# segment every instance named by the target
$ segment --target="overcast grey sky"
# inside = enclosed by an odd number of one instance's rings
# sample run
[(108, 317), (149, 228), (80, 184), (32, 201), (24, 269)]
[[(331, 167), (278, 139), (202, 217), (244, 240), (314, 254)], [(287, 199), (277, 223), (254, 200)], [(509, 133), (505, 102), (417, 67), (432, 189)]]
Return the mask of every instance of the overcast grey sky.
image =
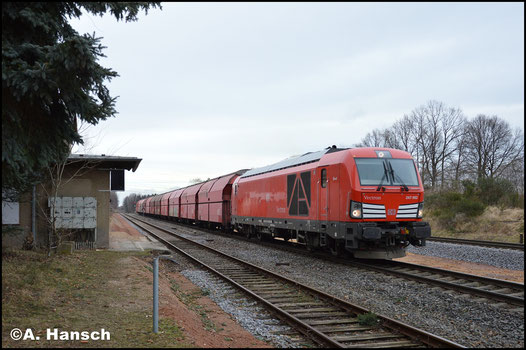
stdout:
[(85, 134), (90, 153), (138, 157), (144, 159), (135, 173), (126, 172), (126, 191), (119, 194), (120, 199), (130, 193), (159, 193), (188, 184), (189, 179), (214, 177), (240, 169), (267, 165), (291, 156), (334, 145), (348, 147), (359, 142), (372, 129), (389, 127), (405, 114), (433, 99), (463, 110), (468, 119), (480, 114), (497, 115), (524, 131), (524, 3), (162, 3), (163, 9), (150, 10), (147, 15), (141, 14), (137, 22), (118, 22), (111, 16), (98, 17), (87, 15), (71, 22), (79, 33), (97, 33), (106, 49), (101, 64), (118, 72), (120, 76), (107, 83), (113, 96), (117, 96), (117, 116), (88, 129)]

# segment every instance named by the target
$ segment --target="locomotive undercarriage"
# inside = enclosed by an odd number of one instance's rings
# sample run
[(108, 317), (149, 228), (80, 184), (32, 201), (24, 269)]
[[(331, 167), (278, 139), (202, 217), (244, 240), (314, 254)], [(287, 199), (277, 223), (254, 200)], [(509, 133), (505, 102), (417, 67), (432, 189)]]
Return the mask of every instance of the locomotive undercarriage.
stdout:
[[(385, 222), (381, 223), (375, 222), (351, 223), (347, 222), (319, 224), (315, 222), (299, 221), (295, 222), (252, 218), (244, 218), (240, 220), (235, 218), (234, 223), (235, 229), (248, 237), (256, 237), (260, 240), (271, 238), (281, 238), (285, 240), (294, 240), (305, 245), (309, 251), (326, 250), (336, 256), (352, 255), (356, 258), (371, 259), (391, 259), (406, 256), (405, 249), (410, 244), (417, 246), (425, 246), (425, 239), (431, 235), (429, 224), (424, 222)], [(313, 231), (317, 226), (319, 231)]]
[[(417, 246), (425, 246), (425, 239), (431, 235), (429, 224), (425, 222), (370, 222), (352, 223), (346, 222), (321, 224), (317, 222), (295, 221), (285, 221), (251, 218), (233, 218), (233, 225), (226, 228), (216, 225), (209, 227), (210, 223), (191, 220), (179, 219), (174, 220), (194, 225), (231, 231), (234, 229), (239, 233), (249, 238), (256, 238), (261, 241), (275, 238), (294, 241), (304, 244), (309, 251), (324, 250), (336, 256), (350, 256), (363, 259), (391, 259), (406, 256), (406, 247), (410, 244)], [(156, 218), (157, 215), (145, 214)], [(313, 231), (317, 226), (320, 231)], [(323, 229), (327, 232), (319, 232)]]

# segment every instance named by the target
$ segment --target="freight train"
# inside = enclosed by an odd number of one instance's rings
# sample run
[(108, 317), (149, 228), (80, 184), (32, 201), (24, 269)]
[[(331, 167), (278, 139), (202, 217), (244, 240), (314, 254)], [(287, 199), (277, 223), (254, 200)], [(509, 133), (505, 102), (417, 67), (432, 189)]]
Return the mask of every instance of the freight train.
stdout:
[(422, 221), (424, 189), (415, 163), (410, 154), (397, 149), (373, 147), (361, 148), (337, 148), (333, 146), (317, 152), (311, 152), (264, 167), (238, 171), (173, 191), (143, 199), (136, 203), (136, 212), (140, 214), (221, 229), (228, 232), (237, 233), (263, 240), (274, 238), (295, 241), (304, 244), (309, 251), (326, 250), (335, 255), (351, 255), (356, 258), (373, 259), (391, 259), (405, 256), (405, 248), (409, 245), (424, 246), (426, 238), (432, 236), (429, 223)]

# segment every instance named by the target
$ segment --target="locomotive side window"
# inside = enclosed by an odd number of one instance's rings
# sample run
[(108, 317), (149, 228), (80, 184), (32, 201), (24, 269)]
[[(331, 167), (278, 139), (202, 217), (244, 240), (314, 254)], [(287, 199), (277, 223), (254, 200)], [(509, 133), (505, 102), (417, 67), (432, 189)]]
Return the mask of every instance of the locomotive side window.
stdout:
[(322, 188), (326, 188), (327, 184), (327, 173), (326, 169), (322, 169), (321, 174), (321, 186)]

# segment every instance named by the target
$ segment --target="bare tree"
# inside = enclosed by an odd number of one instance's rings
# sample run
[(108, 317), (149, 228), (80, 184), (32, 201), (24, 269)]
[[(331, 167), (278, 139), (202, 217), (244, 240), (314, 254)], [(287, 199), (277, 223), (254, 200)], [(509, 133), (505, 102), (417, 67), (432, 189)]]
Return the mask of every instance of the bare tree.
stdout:
[(462, 134), (463, 126), (465, 122), (465, 117), (460, 109), (448, 107), (442, 102), (431, 100), (425, 104), (413, 110), (410, 117), (405, 115), (401, 121), (396, 123), (393, 128), (397, 135), (403, 135), (400, 139), (403, 147), (413, 154), (420, 166), (420, 170), (423, 182), (429, 185), (431, 189), (443, 188), (447, 177), (446, 171), (453, 161), (453, 157), (456, 150), (456, 142)]
[(524, 159), (518, 159), (515, 161), (511, 162), (509, 166), (502, 172), (502, 177), (508, 180), (513, 184), (515, 188), (518, 193), (524, 193)]
[(512, 131), (508, 124), (496, 116), (491, 117), (480, 115), (469, 122), (460, 108), (447, 107), (444, 103), (432, 100), (425, 104), (413, 110), (410, 115), (406, 114), (389, 128), (383, 129), (375, 129), (368, 133), (356, 147), (390, 147), (404, 150), (410, 153), (417, 163), (424, 186), (433, 190), (451, 187), (458, 189), (461, 181), (467, 178), (502, 177), (512, 182), (519, 192), (524, 188), (524, 145), (523, 132), (518, 129)]
[[(64, 159), (54, 164), (47, 167), (47, 178), (39, 185), (45, 199), (57, 198), (60, 190), (72, 180), (81, 176), (92, 170), (100, 162), (80, 159), (70, 159), (69, 156)], [(47, 206), (47, 201), (37, 200), (41, 215), (45, 220), (48, 227), (48, 235), (47, 250), (49, 255), (52, 249), (58, 247), (63, 241), (71, 236), (72, 230), (58, 229), (56, 224), (57, 214), (54, 201), (50, 203), (50, 207)]]
[(393, 138), (396, 139), (396, 144), (392, 143), (392, 148), (401, 149), (409, 153), (414, 154), (417, 146), (414, 138), (413, 137), (414, 129), (412, 120), (408, 115), (404, 115), (402, 119), (396, 121), (391, 129), (392, 131)]
[(467, 168), (465, 160), (466, 156), (467, 140), (467, 121), (463, 120), (465, 121), (458, 127), (458, 133), (457, 137), (453, 141), (453, 147), (455, 150), (451, 156), (451, 161), (450, 166), (452, 174), (452, 187), (458, 190), (459, 188), (462, 175), (467, 174), (466, 170)]
[(400, 149), (400, 143), (393, 129), (384, 129), (383, 134), (384, 146), (389, 148)]
[(491, 178), (501, 176), (513, 164), (524, 161), (524, 145), (523, 132), (517, 128), (514, 133), (507, 122), (495, 116), (491, 117), (481, 114), (468, 123), (467, 132), (467, 143), (469, 150), (466, 158), (468, 162), (476, 171), (477, 179), (487, 177)]
[(445, 187), (446, 169), (450, 164), (454, 162), (453, 156), (457, 150), (457, 146), (459, 146), (459, 142), (462, 138), (465, 128), (466, 118), (459, 108), (446, 108), (441, 118), (440, 130), (442, 139), (440, 153), (438, 158), (440, 165), (441, 180), (440, 185), (441, 189)]
[(366, 134), (366, 135), (360, 144), (356, 145), (359, 147), (386, 147), (385, 142), (385, 136), (384, 134), (385, 130), (375, 129), (371, 132)]
[(429, 140), (427, 128), (428, 128), (427, 122), (427, 112), (425, 106), (421, 106), (412, 111), (410, 119), (412, 123), (412, 134), (415, 144), (415, 154), (413, 154), (420, 169), (421, 182), (426, 186), (427, 170), (429, 166)]
[(117, 191), (110, 191), (110, 208), (114, 210), (116, 210), (118, 207), (118, 196), (116, 192)]

